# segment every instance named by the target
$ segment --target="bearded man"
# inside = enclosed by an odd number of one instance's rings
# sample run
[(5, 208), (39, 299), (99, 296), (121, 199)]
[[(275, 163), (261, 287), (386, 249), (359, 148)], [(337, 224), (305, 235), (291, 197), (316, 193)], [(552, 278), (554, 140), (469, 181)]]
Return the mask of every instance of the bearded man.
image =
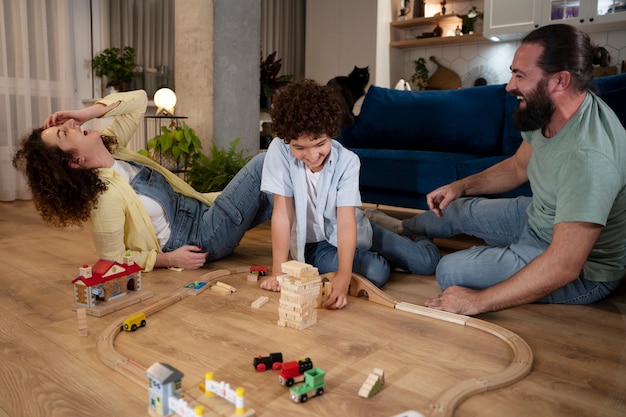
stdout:
[[(587, 304), (603, 299), (618, 287), (624, 275), (626, 255), (626, 132), (614, 112), (594, 93), (593, 64), (608, 65), (610, 58), (605, 48), (593, 46), (587, 34), (569, 25), (557, 24), (542, 27), (528, 34), (516, 52), (511, 67), (512, 75), (506, 89), (520, 101), (512, 119), (524, 139), (514, 155), (482, 172), (440, 187), (426, 196), (430, 211), (401, 221), (376, 210), (366, 210), (370, 220), (402, 234), (444, 238), (464, 233), (481, 238), (487, 244), (445, 255), (438, 264), (436, 277), (442, 292), (437, 298), (424, 302), (427, 307), (468, 315), (474, 315), (534, 302), (546, 303)], [(528, 181), (534, 195), (509, 199), (490, 199), (470, 196), (495, 194), (511, 190)]]

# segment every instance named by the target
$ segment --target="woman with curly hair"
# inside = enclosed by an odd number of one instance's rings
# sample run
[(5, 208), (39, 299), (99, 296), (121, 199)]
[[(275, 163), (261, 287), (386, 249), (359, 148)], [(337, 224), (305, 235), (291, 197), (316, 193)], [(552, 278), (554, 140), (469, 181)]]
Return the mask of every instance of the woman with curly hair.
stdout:
[[(230, 254), (248, 229), (270, 219), (272, 206), (271, 198), (259, 191), (264, 154), (256, 156), (239, 172), (221, 193), (198, 193), (189, 184), (154, 161), (125, 147), (144, 115), (148, 98), (143, 90), (129, 92), (112, 94), (83, 109), (56, 112), (48, 117), (42, 128), (36, 128), (21, 143), (13, 158), (13, 166), (26, 175), (37, 210), (49, 225), (60, 227), (88, 223), (100, 258), (121, 262), (125, 253), (129, 251), (146, 273), (156, 267), (175, 267), (194, 269)], [(102, 132), (82, 129), (84, 123), (95, 118), (113, 116), (112, 122)]]
[[(380, 287), (389, 279), (391, 265), (396, 266), (417, 274), (432, 274), (440, 257), (438, 248), (428, 239), (415, 241), (372, 224), (358, 207), (361, 203), (359, 188), (360, 163), (358, 156), (333, 139), (340, 133), (343, 115), (341, 97), (332, 87), (322, 86), (310, 80), (290, 84), (279, 91), (271, 111), (273, 128), (277, 135), (268, 148), (262, 177), (261, 190), (273, 195), (274, 205), (271, 227), (274, 274), (280, 273), (282, 263), (287, 261), (290, 253), (294, 259), (316, 266), (320, 273), (337, 272), (332, 282), (332, 292), (323, 307), (330, 308), (344, 308), (347, 304), (347, 294), (352, 272), (359, 273)], [(277, 291), (281, 290), (275, 274), (260, 283), (262, 288)]]

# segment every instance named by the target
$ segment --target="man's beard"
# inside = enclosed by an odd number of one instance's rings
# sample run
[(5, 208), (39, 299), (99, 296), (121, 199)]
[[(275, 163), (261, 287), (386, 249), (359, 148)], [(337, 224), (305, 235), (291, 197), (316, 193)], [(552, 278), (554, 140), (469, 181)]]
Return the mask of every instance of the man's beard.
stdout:
[[(516, 128), (521, 131), (532, 131), (544, 128), (549, 122), (555, 111), (555, 106), (547, 91), (548, 79), (543, 79), (532, 92), (524, 96), (526, 103), (526, 109), (521, 109), (519, 105), (512, 113), (512, 119)], [(519, 89), (511, 92), (512, 95), (519, 96), (520, 94)]]

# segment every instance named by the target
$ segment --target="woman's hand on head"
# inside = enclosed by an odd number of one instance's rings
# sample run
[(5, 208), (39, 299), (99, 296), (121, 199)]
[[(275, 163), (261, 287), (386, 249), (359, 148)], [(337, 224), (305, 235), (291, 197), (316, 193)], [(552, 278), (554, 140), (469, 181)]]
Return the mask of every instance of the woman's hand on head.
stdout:
[(121, 103), (118, 101), (109, 105), (105, 105), (102, 103), (98, 103), (86, 108), (75, 110), (66, 110), (58, 111), (50, 115), (45, 121), (43, 127), (45, 129), (55, 126), (61, 125), (71, 119), (73, 119), (77, 124), (82, 125), (90, 120), (103, 116), (111, 110), (117, 107)]
[(61, 125), (69, 120), (73, 119), (77, 124), (81, 125), (87, 121), (90, 120), (87, 116), (87, 112), (80, 110), (65, 110), (63, 111), (59, 111), (52, 114), (45, 120), (43, 127), (45, 129), (55, 126)]

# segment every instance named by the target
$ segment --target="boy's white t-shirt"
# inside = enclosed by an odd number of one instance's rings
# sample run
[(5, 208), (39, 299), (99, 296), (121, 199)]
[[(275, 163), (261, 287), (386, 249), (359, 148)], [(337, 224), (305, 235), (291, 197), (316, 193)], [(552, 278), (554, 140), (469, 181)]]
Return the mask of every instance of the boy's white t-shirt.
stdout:
[(315, 214), (316, 210), (317, 192), (318, 185), (321, 173), (321, 171), (315, 173), (308, 169), (306, 169), (307, 191), (308, 200), (307, 209), (307, 232), (306, 243), (313, 243), (323, 241), (325, 239), (322, 227), (317, 220), (317, 216)]

